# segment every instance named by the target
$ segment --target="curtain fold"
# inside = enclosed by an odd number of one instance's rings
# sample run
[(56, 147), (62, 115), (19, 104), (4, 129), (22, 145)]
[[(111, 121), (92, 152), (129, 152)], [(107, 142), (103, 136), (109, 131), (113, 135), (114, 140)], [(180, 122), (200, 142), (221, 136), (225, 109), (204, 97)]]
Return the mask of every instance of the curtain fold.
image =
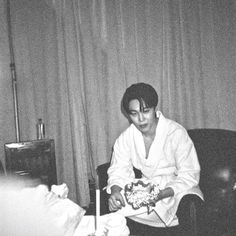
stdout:
[(18, 79), (21, 135), (22, 139), (33, 139), (36, 135), (35, 124), (38, 117), (43, 118), (46, 125), (46, 136), (55, 139), (58, 174), (59, 181), (68, 183), (71, 198), (84, 207), (90, 202), (88, 180), (96, 176), (95, 169), (98, 165), (110, 160), (113, 143), (122, 130), (128, 126), (128, 122), (121, 112), (121, 98), (127, 86), (137, 82), (147, 82), (155, 87), (159, 95), (159, 108), (165, 116), (177, 121), (187, 128), (222, 128), (236, 130), (236, 109), (235, 105), (236, 97), (236, 26), (235, 1), (212, 0), (208, 1), (200, 0), (191, 1), (183, 0), (174, 1), (152, 0), (67, 0), (12, 0), (11, 5), (13, 10), (12, 21)]
[(8, 29), (6, 6), (7, 4), (6, 0), (0, 0), (0, 105), (0, 125), (1, 129), (0, 136), (0, 160), (4, 166), (5, 161), (4, 150), (4, 143), (9, 140), (16, 141), (16, 136), (14, 118), (13, 96), (12, 87), (11, 73), (10, 68), (10, 57)]

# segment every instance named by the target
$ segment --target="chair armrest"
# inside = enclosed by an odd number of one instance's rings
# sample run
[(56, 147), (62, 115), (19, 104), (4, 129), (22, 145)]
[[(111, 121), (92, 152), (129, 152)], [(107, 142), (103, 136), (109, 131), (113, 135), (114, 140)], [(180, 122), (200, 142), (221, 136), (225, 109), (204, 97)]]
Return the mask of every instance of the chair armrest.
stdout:
[(106, 188), (107, 184), (108, 176), (107, 171), (110, 166), (110, 162), (106, 163), (105, 163), (98, 166), (97, 169), (96, 169), (99, 181), (99, 187), (101, 191), (105, 186)]
[[(99, 180), (99, 188), (102, 190), (107, 184), (108, 176), (107, 172), (109, 167), (110, 167), (110, 162), (106, 163), (105, 163), (98, 166), (97, 169), (96, 169)], [(135, 178), (141, 178), (142, 176), (142, 172), (139, 170), (135, 168), (133, 168), (135, 174)]]

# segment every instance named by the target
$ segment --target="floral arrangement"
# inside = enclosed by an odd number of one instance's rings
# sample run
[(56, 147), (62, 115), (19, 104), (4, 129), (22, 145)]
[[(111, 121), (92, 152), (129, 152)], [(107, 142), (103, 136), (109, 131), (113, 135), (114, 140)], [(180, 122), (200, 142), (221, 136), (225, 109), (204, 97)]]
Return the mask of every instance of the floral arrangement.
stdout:
[(135, 183), (134, 182), (130, 183), (125, 186), (124, 193), (127, 203), (131, 205), (134, 210), (138, 209), (144, 206), (148, 207), (148, 213), (150, 209), (150, 207), (154, 207), (158, 199), (158, 195), (160, 191), (157, 185), (149, 183), (146, 184), (142, 181), (140, 180)]

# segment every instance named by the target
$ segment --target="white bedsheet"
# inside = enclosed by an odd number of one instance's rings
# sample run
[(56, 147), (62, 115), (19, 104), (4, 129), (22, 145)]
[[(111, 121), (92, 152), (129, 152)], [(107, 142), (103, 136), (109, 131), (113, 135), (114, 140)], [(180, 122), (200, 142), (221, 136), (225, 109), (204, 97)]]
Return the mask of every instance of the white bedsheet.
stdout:
[(111, 213), (99, 217), (99, 223), (100, 221), (98, 232), (97, 230), (95, 234), (95, 220), (96, 222), (95, 216), (86, 216), (88, 215), (83, 216), (83, 217), (75, 231), (73, 236), (86, 236), (90, 235), (103, 236), (128, 236), (130, 232), (126, 224), (126, 219), (121, 214), (115, 213)]

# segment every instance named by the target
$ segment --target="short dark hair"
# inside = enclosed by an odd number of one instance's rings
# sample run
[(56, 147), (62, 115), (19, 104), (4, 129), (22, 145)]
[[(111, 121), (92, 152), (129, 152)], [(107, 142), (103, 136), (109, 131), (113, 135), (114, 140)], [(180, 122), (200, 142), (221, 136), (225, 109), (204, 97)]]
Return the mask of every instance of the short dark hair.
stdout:
[(126, 113), (129, 114), (129, 102), (132, 100), (136, 99), (139, 101), (141, 109), (143, 109), (144, 104), (145, 106), (150, 108), (153, 107), (155, 108), (157, 106), (158, 102), (158, 95), (156, 91), (151, 85), (144, 83), (135, 83), (137, 84), (132, 84), (131, 86), (127, 88), (123, 96), (122, 103), (122, 105)]

